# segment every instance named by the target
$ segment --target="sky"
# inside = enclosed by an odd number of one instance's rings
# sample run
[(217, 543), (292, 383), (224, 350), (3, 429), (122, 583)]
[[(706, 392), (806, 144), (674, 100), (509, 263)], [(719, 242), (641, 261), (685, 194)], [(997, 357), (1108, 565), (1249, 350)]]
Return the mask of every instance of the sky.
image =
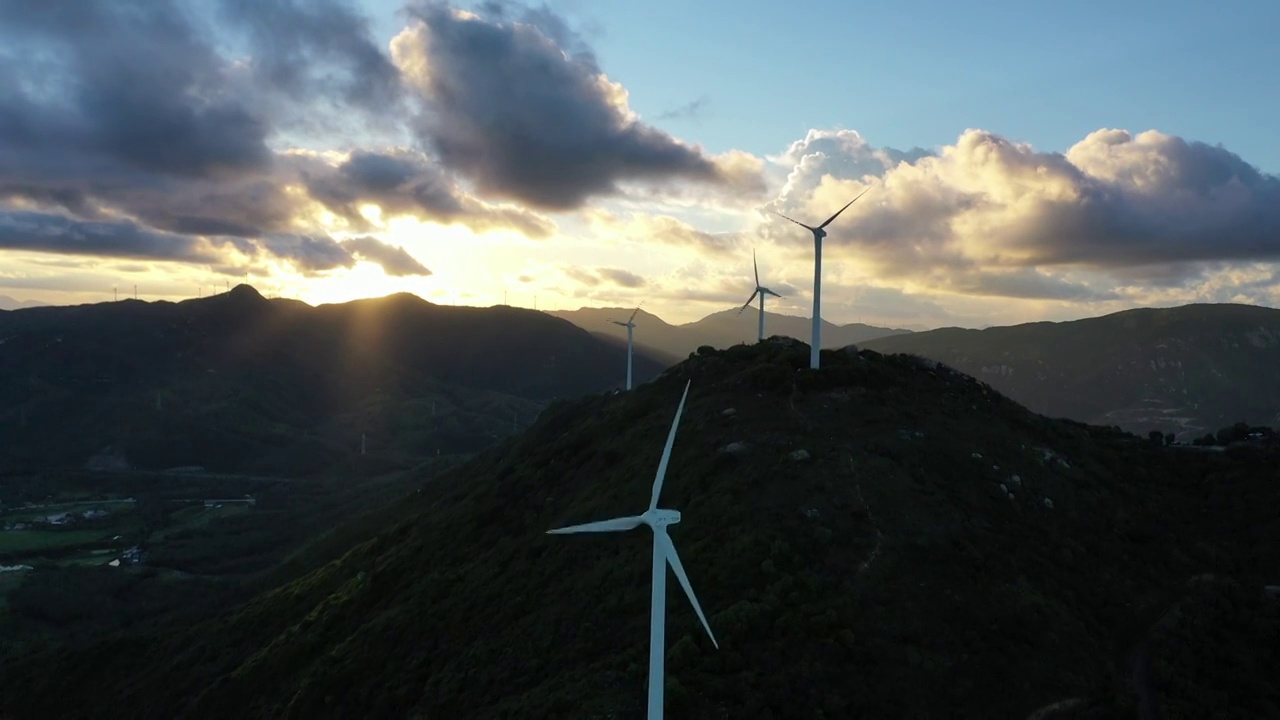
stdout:
[(563, 0), (546, 4), (380, 0), (87, 0), (71, 4), (0, 0), (0, 301), (69, 304), (128, 298), (182, 300), (248, 282), (265, 294), (323, 303), (408, 291), (438, 303), (562, 308), (639, 305), (671, 322), (687, 322), (744, 302), (754, 288), (753, 250), (774, 311), (806, 316), (811, 312), (814, 250), (811, 234), (774, 213), (815, 225), (865, 191), (829, 228), (823, 249), (823, 318), (899, 327), (984, 326), (1093, 316), (1135, 307), (1212, 301), (1280, 305), (1280, 147), (1272, 129), (1280, 104), (1272, 77), (1280, 62), (1280, 4), (1258, 2), (958, 3), (923, 0), (888, 3)]

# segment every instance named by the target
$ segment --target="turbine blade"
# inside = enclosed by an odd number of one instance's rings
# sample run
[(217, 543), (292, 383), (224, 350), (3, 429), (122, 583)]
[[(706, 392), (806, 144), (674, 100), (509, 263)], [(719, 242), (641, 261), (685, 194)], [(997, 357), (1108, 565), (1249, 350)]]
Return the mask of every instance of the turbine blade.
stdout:
[(718, 644), (684, 570), (675, 547), (668, 534), (664, 531), (656, 533), (664, 550), (666, 558), (693, 607), (696, 613), (714, 646), (718, 649)]
[(545, 534), (568, 534), (586, 532), (618, 532), (630, 530), (642, 524), (642, 519), (638, 516), (633, 516), (570, 526), (550, 530)]
[(756, 257), (756, 252), (753, 247), (753, 267), (755, 274), (755, 282), (758, 288), (760, 284), (759, 279), (758, 269), (758, 265)]
[(639, 306), (637, 306), (637, 307), (633, 312), (627, 322), (627, 324), (630, 324), (634, 319), (639, 310)]
[(758, 290), (752, 293), (742, 307), (739, 309), (738, 314), (740, 314), (753, 302), (756, 297)]
[(775, 211), (771, 211), (776, 215), (807, 229), (811, 231), (816, 229), (807, 225), (782, 214)]
[(664, 480), (681, 415), (684, 407), (691, 380), (687, 382), (670, 429), (653, 485), (649, 510), (655, 509), (657, 504)]
[(772, 296), (781, 298), (781, 295), (767, 288), (762, 288), (762, 292)]
[(870, 188), (868, 187), (861, 193), (818, 227), (820, 228), (824, 228), (837, 218), (842, 212), (854, 203), (858, 199), (867, 192)]

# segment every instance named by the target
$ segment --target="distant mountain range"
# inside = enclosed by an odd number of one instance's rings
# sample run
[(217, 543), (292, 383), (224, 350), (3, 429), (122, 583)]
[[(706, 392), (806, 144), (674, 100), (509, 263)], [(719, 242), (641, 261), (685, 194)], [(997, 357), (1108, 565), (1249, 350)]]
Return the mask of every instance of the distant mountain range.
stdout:
[(7, 311), (31, 307), (39, 307), (47, 305), (39, 301), (30, 300), (20, 301), (6, 295), (0, 295), (0, 311)]
[[(315, 307), (292, 300), (267, 300), (246, 284), (224, 294), (176, 303), (125, 301), (68, 307), (38, 307), (0, 314), (0, 472), (78, 466), (161, 468), (196, 465), (219, 470), (270, 473), (315, 473), (358, 457), (363, 436), (370, 455), (391, 466), (407, 466), (423, 456), (474, 451), (530, 424), (548, 401), (617, 387), (625, 377), (625, 351), (560, 319), (524, 309), (438, 306), (409, 294)], [(649, 380), (668, 364), (639, 352), (634, 362), (637, 382)]]
[(1238, 304), (1198, 304), (1166, 309), (1134, 309), (1096, 318), (1067, 322), (1042, 322), (977, 330), (948, 328), (870, 340), (862, 346), (882, 352), (911, 353), (942, 362), (979, 379), (1038, 413), (1102, 425), (1114, 425), (1139, 434), (1158, 429), (1186, 441), (1239, 421), (1265, 425), (1280, 425), (1280, 310)]
[[(639, 347), (658, 351), (676, 360), (683, 359), (703, 345), (721, 349), (742, 343), (755, 343), (758, 338), (758, 309), (753, 306), (739, 313), (737, 308), (714, 313), (694, 322), (673, 325), (642, 309), (636, 315), (635, 343)], [(609, 335), (626, 341), (626, 329), (608, 322), (612, 320), (625, 321), (636, 308), (583, 308), (572, 311), (549, 311), (552, 315), (566, 319), (589, 332)], [(877, 338), (912, 333), (910, 330), (885, 328), (856, 323), (839, 325), (823, 321), (823, 347), (833, 349)], [(766, 336), (781, 335), (808, 341), (811, 335), (811, 322), (809, 318), (771, 313), (766, 309)]]

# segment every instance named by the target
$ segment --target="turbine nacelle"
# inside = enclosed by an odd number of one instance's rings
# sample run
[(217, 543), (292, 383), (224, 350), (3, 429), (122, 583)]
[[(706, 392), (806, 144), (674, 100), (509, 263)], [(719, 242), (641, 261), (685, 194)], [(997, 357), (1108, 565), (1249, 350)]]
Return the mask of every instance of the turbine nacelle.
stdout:
[(665, 509), (657, 509), (655, 508), (647, 511), (640, 516), (644, 524), (655, 530), (659, 528), (680, 523), (681, 515), (680, 511)]

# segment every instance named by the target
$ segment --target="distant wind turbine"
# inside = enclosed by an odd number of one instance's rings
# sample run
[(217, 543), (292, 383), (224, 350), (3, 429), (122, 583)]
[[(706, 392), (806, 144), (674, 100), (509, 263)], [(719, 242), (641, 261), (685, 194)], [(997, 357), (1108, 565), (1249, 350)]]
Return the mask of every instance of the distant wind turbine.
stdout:
[(614, 320), (610, 320), (611, 323), (627, 328), (627, 358), (626, 379), (625, 390), (632, 390), (633, 342), (633, 335), (635, 326), (634, 319), (639, 309), (638, 305), (626, 322), (622, 322)]
[(678, 426), (689, 388), (687, 382), (665, 444), (653, 485), (648, 510), (641, 515), (589, 523), (550, 530), (547, 534), (563, 534), (587, 532), (623, 532), (646, 524), (653, 532), (652, 588), (647, 720), (662, 720), (664, 711), (665, 661), (665, 625), (666, 573), (668, 564), (680, 583), (714, 646), (718, 649), (718, 644), (691, 586), (674, 546), (667, 533), (667, 526), (680, 522), (681, 516), (678, 511), (657, 508), (658, 502)]
[(766, 294), (781, 298), (782, 296), (775, 292), (765, 287), (761, 286), (759, 277), (758, 268), (755, 251), (753, 249), (753, 268), (755, 272), (755, 289), (744, 305), (738, 310), (739, 314), (745, 310), (758, 295), (759, 301), (758, 336), (758, 340), (763, 341), (765, 334), (765, 311), (764, 307)]
[(815, 227), (810, 226), (774, 211), (780, 217), (808, 229), (813, 233), (815, 248), (813, 299), (811, 356), (811, 369), (819, 369), (819, 364), (821, 341), (821, 324), (820, 309), (821, 287), (821, 256), (822, 240), (827, 234), (824, 228), (837, 218), (845, 210), (870, 189), (869, 187), (861, 193), (819, 226)]

